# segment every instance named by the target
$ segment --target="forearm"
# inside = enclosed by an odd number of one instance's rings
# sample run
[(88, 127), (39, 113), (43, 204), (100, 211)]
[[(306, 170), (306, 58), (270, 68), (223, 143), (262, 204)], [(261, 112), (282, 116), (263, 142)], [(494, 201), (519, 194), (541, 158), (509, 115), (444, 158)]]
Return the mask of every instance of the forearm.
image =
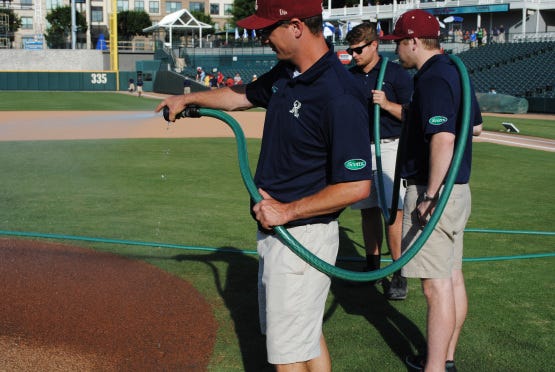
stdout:
[(206, 108), (218, 109), (228, 111), (244, 110), (253, 107), (252, 103), (247, 98), (245, 92), (245, 85), (240, 86), (227, 87), (206, 91), (168, 97), (163, 102), (159, 104), (155, 111), (159, 113), (166, 105), (170, 111), (170, 120), (174, 118), (176, 114), (182, 111), (189, 105), (197, 105)]
[(403, 119), (402, 118), (402, 105), (400, 104), (389, 101), (387, 101), (387, 103), (383, 106), (382, 107), (385, 111), (389, 112), (392, 116), (399, 120)]
[(306, 197), (294, 202), (290, 203), (289, 209), (292, 211), (291, 220), (306, 218), (335, 212), (344, 208), (368, 196), (370, 192), (371, 180), (365, 180), (363, 181), (347, 182), (331, 185), (329, 185), (316, 194)]
[(430, 146), (429, 171), (427, 194), (432, 197), (437, 195), (450, 167), (454, 150), (455, 137), (452, 133), (443, 132), (432, 135)]
[(264, 228), (269, 228), (280, 225), (284, 225), (288, 222), (336, 212), (368, 196), (370, 192), (371, 180), (365, 180), (329, 185), (317, 193), (289, 203), (280, 203), (263, 190), (259, 190), (264, 199), (255, 205), (253, 208), (256, 218)]

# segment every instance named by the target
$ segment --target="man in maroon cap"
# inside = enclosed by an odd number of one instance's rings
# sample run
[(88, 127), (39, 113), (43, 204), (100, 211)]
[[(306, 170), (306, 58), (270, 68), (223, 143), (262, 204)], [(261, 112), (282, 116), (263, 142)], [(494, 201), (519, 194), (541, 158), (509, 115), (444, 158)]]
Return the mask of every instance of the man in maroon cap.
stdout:
[(367, 104), (363, 89), (343, 66), (324, 39), (321, 0), (257, 0), (255, 14), (237, 23), (239, 27), (257, 30), (257, 35), (274, 50), (280, 62), (271, 70), (246, 84), (167, 98), (157, 107), (156, 112), (168, 107), (170, 121), (189, 105), (228, 110), (239, 110), (259, 106), (267, 109), (260, 155), (254, 180), (264, 200), (252, 205), (252, 214), (258, 225), (257, 237), (259, 258), (258, 291), (261, 330), (266, 336), (268, 360), (279, 371), (331, 371), (331, 361), (322, 330), (323, 316), (331, 279), (305, 262), (285, 246), (273, 230), (274, 226), (283, 226), (303, 245), (322, 260), (334, 264), (337, 256), (339, 241), (338, 217), (344, 208), (369, 195), (372, 176)]
[[(440, 32), (439, 23), (434, 16), (424, 10), (412, 10), (403, 14), (396, 23), (393, 34), (381, 38), (387, 40), (395, 40), (400, 62), (404, 68), (415, 68), (419, 71), (414, 77), (414, 92), (406, 116), (408, 133), (401, 176), (408, 181), (404, 205), (402, 251), (406, 250), (421, 233), (435, 207), (452, 160), (456, 141), (461, 132), (461, 105), (462, 89), (457, 68), (447, 55), (442, 53), (439, 40)], [(403, 277), (420, 278), (427, 303), (427, 352), (423, 355), (407, 358), (407, 364), (418, 369), (428, 371), (456, 371), (454, 355), (460, 332), (467, 313), (467, 299), (462, 269), (463, 243), (463, 232), (470, 214), (471, 202), (468, 183), (470, 175), (472, 151), (472, 133), (478, 135), (481, 130), (482, 117), (472, 88), (471, 120), (466, 147), (450, 198), (436, 227), (417, 255), (402, 268)]]

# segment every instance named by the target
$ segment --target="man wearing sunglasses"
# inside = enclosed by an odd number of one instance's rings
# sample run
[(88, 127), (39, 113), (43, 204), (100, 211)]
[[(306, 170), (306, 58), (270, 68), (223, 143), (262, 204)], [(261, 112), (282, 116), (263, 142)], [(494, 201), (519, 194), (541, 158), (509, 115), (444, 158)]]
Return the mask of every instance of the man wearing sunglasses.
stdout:
[(280, 61), (273, 69), (247, 84), (167, 98), (156, 109), (170, 108), (170, 121), (188, 105), (195, 104), (202, 107), (229, 110), (239, 110), (259, 106), (267, 109), (260, 154), (254, 180), (264, 200), (252, 206), (252, 213), (258, 224), (259, 282), (259, 313), (262, 332), (266, 334), (268, 360), (279, 371), (331, 371), (331, 362), (322, 330), (323, 316), (331, 279), (307, 264), (286, 247), (274, 233), (273, 226), (282, 225), (309, 250), (326, 262), (334, 264), (337, 256), (339, 241), (338, 217), (344, 208), (369, 195), (372, 178), (367, 106), (362, 89), (340, 62), (324, 39), (321, 0), (257, 0), (255, 14), (238, 22), (239, 27), (256, 30), (262, 41), (272, 48)]
[[(369, 127), (372, 144), (371, 149), (373, 162), (374, 180), (377, 172), (374, 138), (374, 105), (378, 104), (381, 110), (380, 115), (380, 149), (383, 175), (385, 203), (389, 209), (391, 207), (395, 169), (401, 131), (401, 122), (402, 104), (408, 104), (412, 93), (412, 84), (410, 76), (400, 65), (388, 61), (382, 86), (376, 87), (378, 77), (383, 61), (378, 52), (379, 41), (375, 23), (365, 22), (356, 26), (347, 34), (346, 39), (350, 46), (347, 51), (353, 58), (356, 65), (349, 70), (363, 86), (368, 96), (369, 112)], [(369, 197), (354, 204), (352, 208), (361, 211), (362, 229), (366, 252), (366, 265), (365, 270), (372, 271), (380, 268), (381, 248), (383, 240), (383, 229), (381, 205), (375, 181)], [(403, 202), (405, 190), (402, 185), (399, 194), (398, 204), (392, 212), (397, 214), (394, 224), (387, 226), (386, 232), (392, 259), (397, 260), (401, 255), (401, 235)], [(394, 273), (390, 285), (384, 279), (383, 284), (386, 296), (389, 300), (404, 300), (407, 295), (407, 280), (398, 272)]]

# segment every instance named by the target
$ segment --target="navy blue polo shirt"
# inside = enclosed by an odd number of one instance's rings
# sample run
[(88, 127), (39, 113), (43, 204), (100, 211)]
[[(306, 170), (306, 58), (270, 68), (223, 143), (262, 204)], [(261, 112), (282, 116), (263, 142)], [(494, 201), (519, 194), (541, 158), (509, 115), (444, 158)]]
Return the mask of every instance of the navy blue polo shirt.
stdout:
[[(293, 65), (282, 60), (271, 70), (246, 86), (247, 99), (253, 104), (267, 109), (260, 154), (254, 179), (256, 185), (269, 193), (272, 197), (281, 202), (291, 202), (316, 193), (331, 184), (372, 179), (370, 145), (368, 134), (368, 115), (366, 101), (360, 85), (356, 84), (351, 74), (343, 67), (334, 53), (330, 50), (302, 75), (294, 76)], [(341, 211), (334, 213), (290, 222), (290, 226), (321, 222), (326, 223), (337, 218)]]
[[(383, 91), (389, 101), (401, 104), (409, 103), (412, 93), (412, 81), (410, 76), (407, 71), (398, 64), (388, 61), (383, 80), (382, 86), (379, 90)], [(359, 82), (363, 84), (368, 101), (370, 125), (370, 137), (373, 142), (374, 138), (374, 107), (371, 90), (376, 89), (377, 80), (383, 61), (381, 55), (378, 62), (367, 74), (359, 66), (355, 66), (349, 69), (349, 70)], [(380, 138), (398, 138), (401, 134), (401, 122), (390, 113), (381, 109), (380, 116)]]
[[(429, 172), (430, 139), (433, 134), (441, 132), (448, 132), (456, 135), (460, 133), (462, 114), (460, 110), (462, 103), (461, 97), (462, 93), (459, 73), (456, 66), (450, 59), (448, 55), (439, 54), (432, 57), (422, 66), (414, 77), (414, 93), (407, 117), (408, 133), (407, 132), (406, 150), (402, 170), (402, 177), (415, 180), (419, 184), (427, 184)], [(482, 123), (482, 118), (473, 88), (471, 85), (471, 111), (468, 138), (458, 174), (455, 183), (460, 184), (468, 183), (471, 169), (472, 141), (472, 131), (474, 126)]]

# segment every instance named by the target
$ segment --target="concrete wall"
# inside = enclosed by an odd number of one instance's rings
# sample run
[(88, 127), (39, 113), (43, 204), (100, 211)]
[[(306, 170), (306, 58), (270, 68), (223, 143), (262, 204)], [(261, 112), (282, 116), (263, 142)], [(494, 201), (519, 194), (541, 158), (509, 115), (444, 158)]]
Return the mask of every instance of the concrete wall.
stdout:
[[(34, 50), (12, 49), (0, 49), (0, 71), (106, 71), (110, 70), (110, 56), (108, 51), (92, 50), (80, 49), (76, 50), (56, 49)], [(120, 53), (118, 57), (119, 61), (119, 69), (126, 71), (134, 71), (136, 68), (136, 62), (143, 60), (153, 60), (153, 53)]]
[(10, 49), (0, 50), (0, 71), (101, 71), (105, 70), (102, 51), (98, 50), (32, 50)]

